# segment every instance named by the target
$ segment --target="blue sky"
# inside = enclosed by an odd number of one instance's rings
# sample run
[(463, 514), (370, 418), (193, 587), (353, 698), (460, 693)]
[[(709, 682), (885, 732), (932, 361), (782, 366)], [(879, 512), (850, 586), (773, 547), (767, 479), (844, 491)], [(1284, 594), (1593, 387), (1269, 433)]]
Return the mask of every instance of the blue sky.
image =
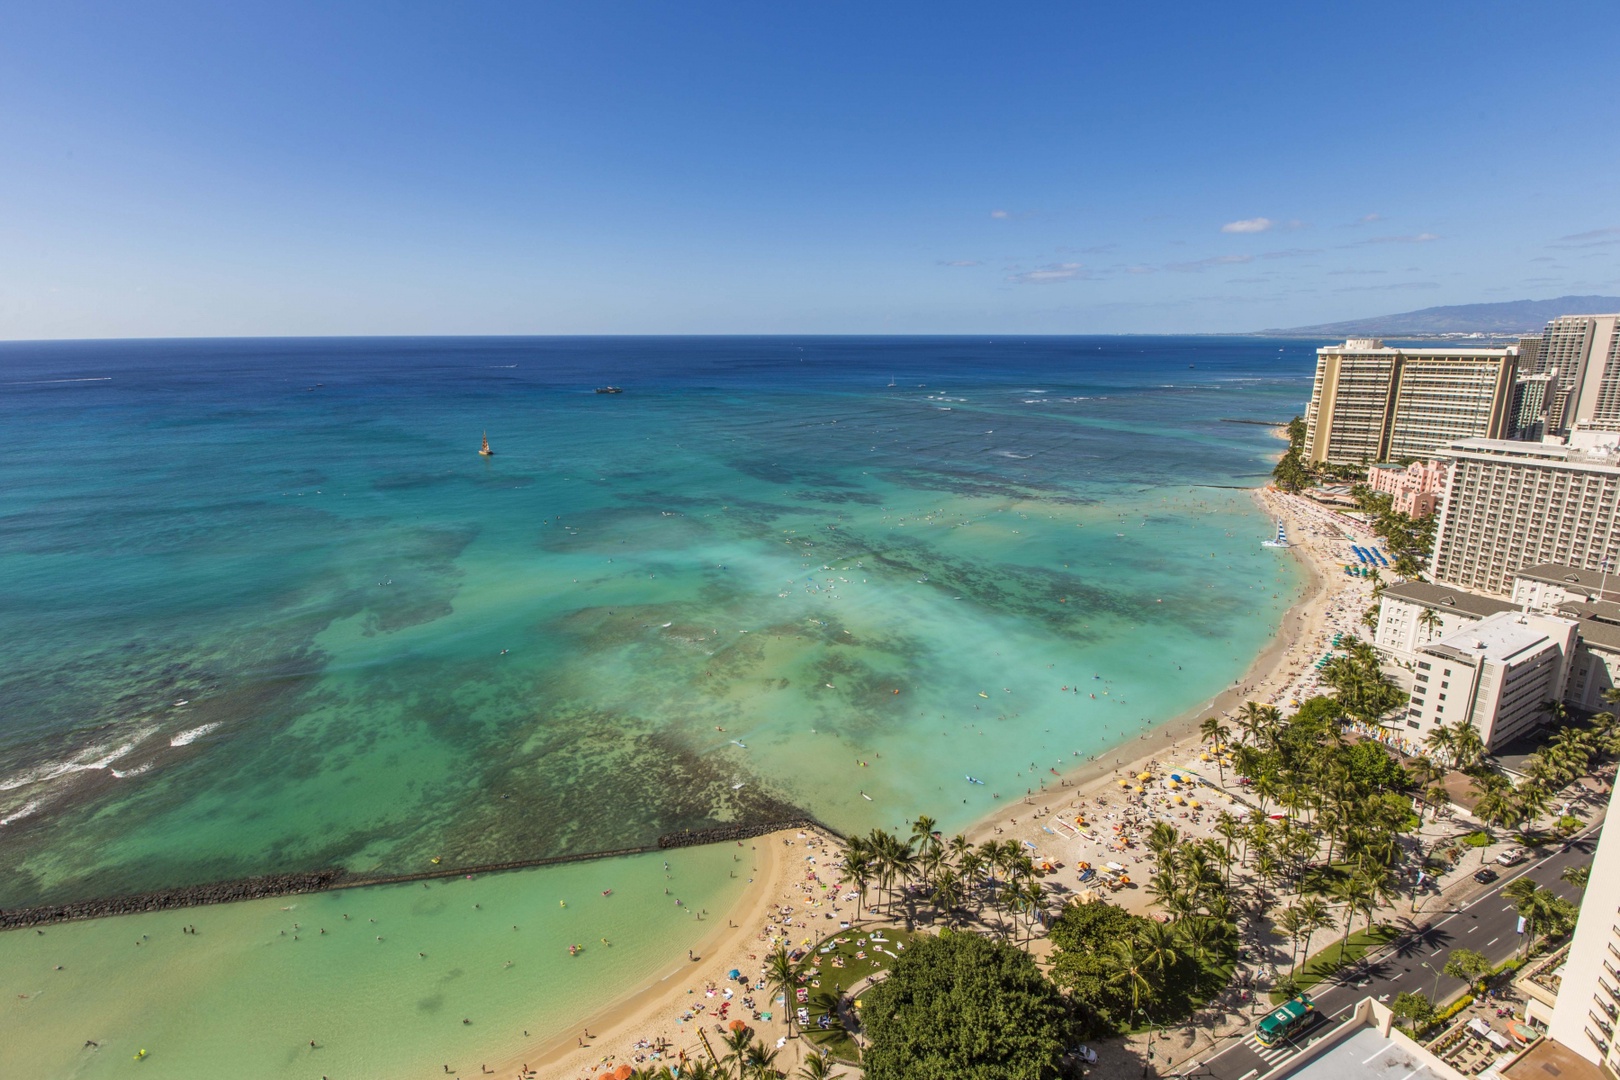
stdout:
[(1616, 3), (1101, 4), (692, 3), (14, 4), (0, 12), (0, 338), (272, 334), (565, 333), (1195, 332), (1295, 325), (1434, 305), (1620, 291), (1620, 73), (1611, 56), (1620, 28)]

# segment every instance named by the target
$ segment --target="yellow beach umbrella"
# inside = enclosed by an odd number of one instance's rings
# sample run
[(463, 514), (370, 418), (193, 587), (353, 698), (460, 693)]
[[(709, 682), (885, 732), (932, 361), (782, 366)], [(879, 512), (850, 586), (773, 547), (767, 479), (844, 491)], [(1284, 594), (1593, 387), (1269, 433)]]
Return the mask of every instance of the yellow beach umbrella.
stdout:
[(1129, 781), (1125, 779), (1121, 779), (1118, 781), (1118, 785), (1123, 788), (1129, 787)]
[(1196, 809), (1200, 807), (1200, 803), (1197, 799), (1193, 799), (1188, 803), (1192, 808)]
[(1138, 784), (1134, 789), (1134, 793), (1140, 794), (1144, 793), (1144, 787)]
[(1211, 756), (1208, 752), (1200, 753), (1200, 760), (1205, 762), (1209, 762), (1211, 760)]
[(1152, 779), (1152, 774), (1145, 771), (1139, 774), (1138, 779), (1142, 781), (1146, 781)]

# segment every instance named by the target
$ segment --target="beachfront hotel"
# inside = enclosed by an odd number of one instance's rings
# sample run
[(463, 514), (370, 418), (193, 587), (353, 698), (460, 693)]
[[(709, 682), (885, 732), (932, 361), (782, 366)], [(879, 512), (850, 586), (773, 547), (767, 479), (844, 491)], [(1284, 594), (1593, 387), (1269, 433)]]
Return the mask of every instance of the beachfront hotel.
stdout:
[(1568, 673), (1568, 660), (1575, 655), (1578, 623), (1574, 619), (1553, 615), (1499, 612), (1418, 647), (1405, 725), (1419, 741), (1438, 728), (1468, 721), (1478, 732), (1488, 752), (1495, 752), (1541, 725), (1545, 717), (1544, 702), (1563, 699)]
[(1311, 400), (1306, 409), (1306, 457), (1312, 462), (1355, 464), (1425, 457), (1455, 440), (1479, 437), (1498, 439), (1511, 435), (1518, 349), (1404, 349), (1388, 347), (1378, 338), (1349, 338), (1344, 345), (1320, 348)]
[[(1614, 1025), (1620, 1013), (1620, 904), (1620, 842), (1607, 829), (1597, 845), (1568, 956), (1563, 967), (1548, 1032), (1549, 1037), (1605, 1070), (1608, 1076), (1620, 1075), (1620, 1049), (1614, 1037)], [(1611, 792), (1609, 813), (1614, 814), (1618, 802)]]
[(1420, 461), (1405, 467), (1397, 465), (1375, 465), (1369, 468), (1367, 484), (1373, 492), (1390, 494), (1392, 498), (1391, 510), (1414, 518), (1428, 516), (1436, 512), (1439, 500), (1446, 486), (1449, 469), (1447, 463), (1440, 461)]
[(1610, 590), (1607, 575), (1558, 565), (1541, 565), (1523, 569), (1515, 575), (1511, 600), (1417, 580), (1390, 584), (1382, 593), (1373, 644), (1399, 667), (1401, 686), (1412, 695), (1405, 714), (1392, 724), (1406, 742), (1419, 743), (1440, 723), (1454, 723), (1466, 715), (1489, 749), (1510, 742), (1540, 722), (1541, 702), (1557, 699), (1585, 712), (1604, 708), (1603, 693), (1620, 684), (1620, 603), (1603, 597), (1620, 596), (1620, 581)]
[(1593, 434), (1580, 446), (1484, 439), (1464, 440), (1439, 452), (1453, 466), (1440, 510), (1430, 573), (1433, 582), (1503, 597), (1512, 594), (1514, 575), (1524, 567), (1552, 563), (1595, 572), (1620, 561), (1620, 450), (1615, 443), (1599, 444)]

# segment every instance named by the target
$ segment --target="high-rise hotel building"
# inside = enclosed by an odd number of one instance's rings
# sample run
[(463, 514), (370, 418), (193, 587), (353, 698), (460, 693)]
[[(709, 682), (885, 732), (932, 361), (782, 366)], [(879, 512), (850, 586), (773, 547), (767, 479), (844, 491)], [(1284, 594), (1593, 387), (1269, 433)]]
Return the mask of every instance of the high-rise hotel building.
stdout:
[[(1608, 827), (1596, 848), (1586, 889), (1581, 897), (1580, 913), (1559, 986), (1548, 1033), (1551, 1038), (1605, 1070), (1608, 1076), (1620, 1075), (1620, 1048), (1615, 1037), (1616, 1018), (1620, 1016), (1620, 841)], [(1611, 794), (1609, 815), (1620, 809), (1620, 801)]]
[(1620, 315), (1564, 315), (1546, 324), (1533, 364), (1526, 364), (1528, 374), (1552, 374), (1554, 378), (1546, 403), (1548, 433), (1565, 434), (1578, 429), (1620, 433)]
[(1488, 594), (1512, 595), (1514, 574), (1524, 567), (1553, 563), (1585, 571), (1620, 570), (1620, 453), (1613, 445), (1582, 447), (1518, 441), (1467, 439), (1438, 452), (1452, 464), (1440, 511), (1430, 575), (1434, 582)]
[(1455, 440), (1480, 437), (1500, 440), (1512, 434), (1517, 349), (1402, 349), (1386, 347), (1380, 339), (1363, 338), (1318, 350), (1318, 363), (1312, 397), (1306, 413), (1306, 453), (1309, 461), (1356, 464), (1424, 457)]

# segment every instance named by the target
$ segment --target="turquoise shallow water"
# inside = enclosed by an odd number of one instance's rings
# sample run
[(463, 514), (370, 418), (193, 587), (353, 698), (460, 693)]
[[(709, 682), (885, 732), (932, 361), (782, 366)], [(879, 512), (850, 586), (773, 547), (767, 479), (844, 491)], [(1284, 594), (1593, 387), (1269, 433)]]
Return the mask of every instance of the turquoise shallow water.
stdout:
[[(1270, 529), (1248, 494), (1278, 449), (1266, 428), (1221, 419), (1284, 420), (1302, 407), (1312, 356), (1304, 344), (1236, 339), (625, 339), (165, 342), (0, 346), (0, 622), (0, 905), (9, 906), (328, 865), (381, 874), (640, 845), (675, 829), (809, 812), (844, 830), (899, 822), (924, 811), (957, 828), (1008, 796), (1209, 697), (1241, 674), (1299, 588), (1292, 564), (1257, 546)], [(219, 1031), (244, 1031), (259, 998), (237, 1000), (239, 964), (208, 935), (182, 943), (203, 957), (148, 971), (153, 986), (192, 970), (200, 995), (190, 1014), (153, 1004), (174, 1028), (212, 1009)], [(379, 1024), (407, 1028), (419, 988), (380, 981)], [(552, 988), (577, 1011), (612, 995), (618, 976)], [(450, 910), (421, 931), (433, 950), (479, 931)], [(501, 878), (542, 897), (577, 870), (542, 870)], [(268, 1076), (264, 1045), (217, 1061)], [(261, 976), (269, 986), (336, 972), (283, 966)], [(79, 1017), (103, 1016), (117, 995), (74, 998)], [(265, 1037), (298, 1046), (284, 1018)], [(19, 935), (0, 935), (5, 971)], [(487, 428), (497, 456), (473, 453)]]
[[(441, 1077), (444, 1064), (462, 1076), (476, 1075), (494, 1050), (529, 1045), (577, 1028), (606, 994), (654, 983), (715, 925), (694, 915), (707, 907), (718, 919), (746, 882), (747, 863), (732, 863), (734, 848), (725, 845), (520, 873), (373, 888), (77, 923), (0, 935), (0, 1069), (7, 1077), (52, 1078), (150, 1077), (203, 1080), (224, 1075), (284, 1078)], [(684, 901), (678, 909), (663, 890)]]

